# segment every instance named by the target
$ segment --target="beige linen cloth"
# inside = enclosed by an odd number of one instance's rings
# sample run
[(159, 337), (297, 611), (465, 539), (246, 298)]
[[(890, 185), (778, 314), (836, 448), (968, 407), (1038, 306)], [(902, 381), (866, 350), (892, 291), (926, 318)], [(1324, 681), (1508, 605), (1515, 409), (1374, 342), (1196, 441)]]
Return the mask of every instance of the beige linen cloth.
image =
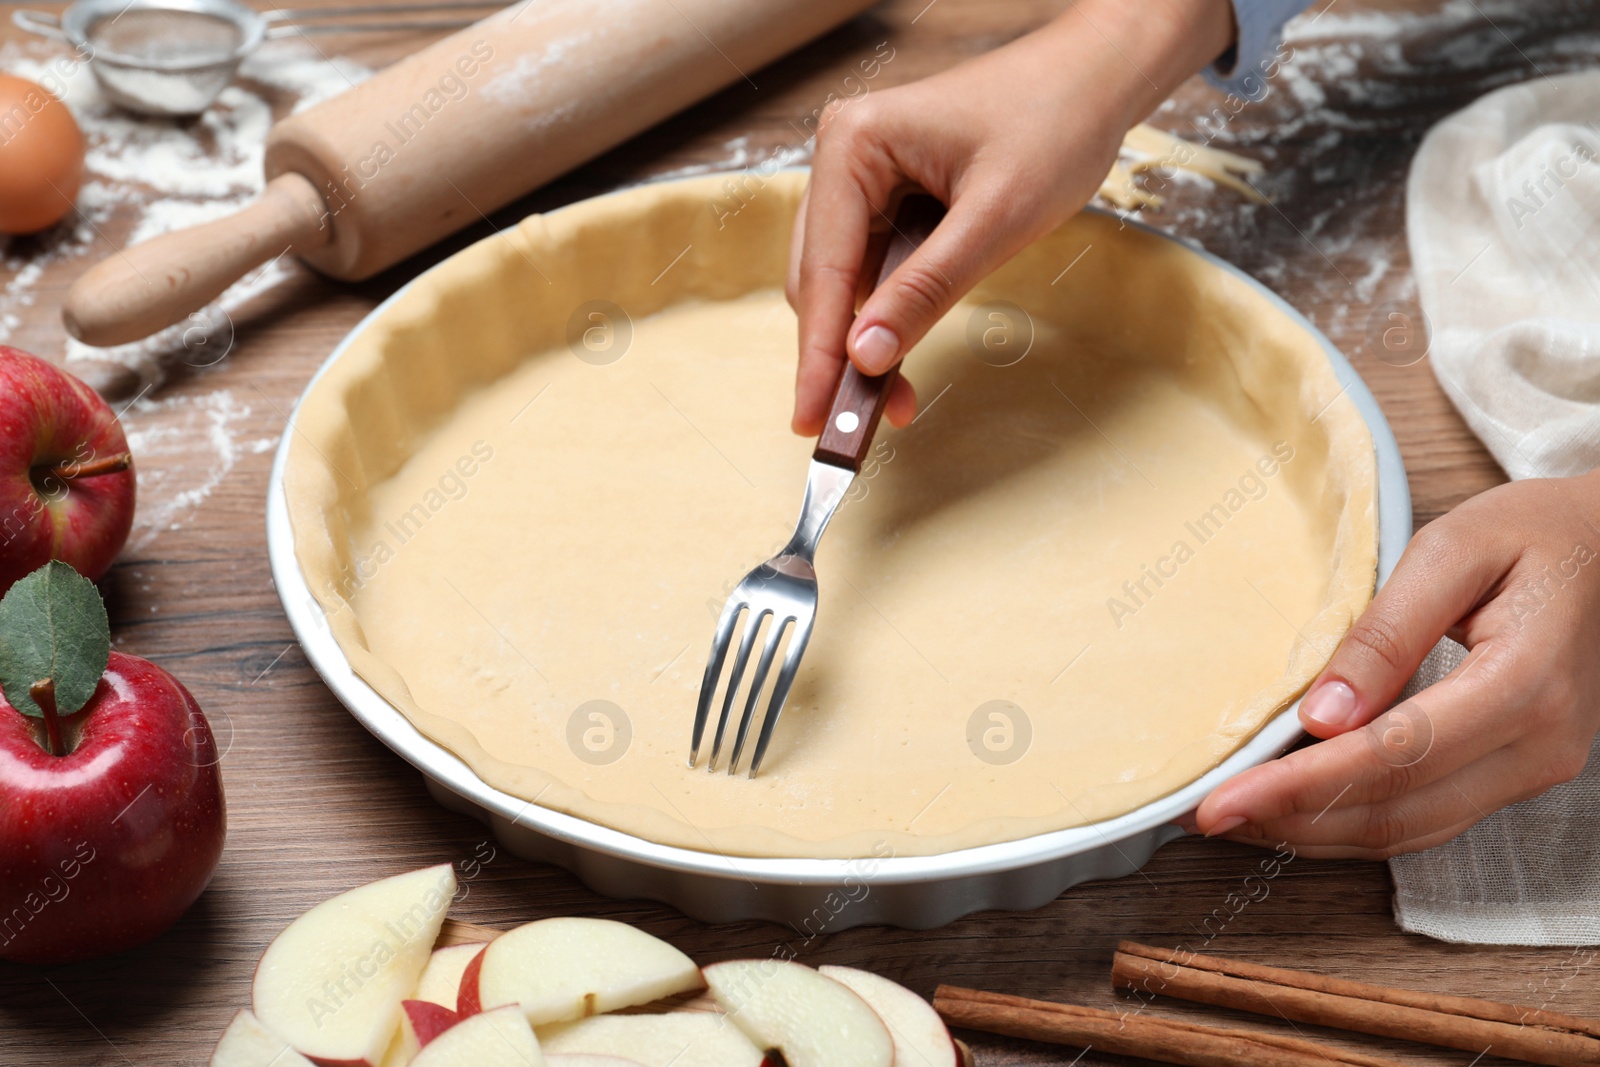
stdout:
[[(1534, 80), (1496, 91), (1441, 122), (1425, 138), (1412, 165), (1407, 188), (1408, 237), (1422, 308), (1431, 325), (1431, 357), (1436, 376), (1462, 416), (1513, 479), (1580, 474), (1600, 464), (1600, 70)], [(1391, 860), (1397, 923), (1407, 930), (1455, 942), (1536, 945), (1600, 945), (1600, 760), (1592, 748), (1589, 765), (1579, 779), (1494, 814), (1445, 846)], [(1447, 639), (1429, 656), (1404, 695), (1435, 682), (1459, 662), (1465, 650)]]

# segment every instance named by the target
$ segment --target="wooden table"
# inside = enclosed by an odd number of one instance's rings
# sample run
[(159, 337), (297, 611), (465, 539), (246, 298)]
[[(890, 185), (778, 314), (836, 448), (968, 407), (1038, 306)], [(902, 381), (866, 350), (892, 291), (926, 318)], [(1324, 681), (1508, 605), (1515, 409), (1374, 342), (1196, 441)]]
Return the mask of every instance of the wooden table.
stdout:
[[(563, 871), (518, 860), (486, 840), (483, 826), (435, 806), (412, 769), (363, 730), (322, 687), (292, 639), (267, 571), (262, 517), (271, 448), (308, 376), (360, 317), (414, 273), (489, 231), (485, 225), (360, 286), (332, 284), (301, 268), (238, 312), (235, 351), (215, 368), (181, 371), (124, 415), (130, 429), (168, 445), (142, 458), (141, 526), (106, 585), (118, 647), (166, 665), (192, 688), (221, 735), (230, 813), (229, 847), (208, 893), (177, 927), (151, 945), (115, 958), (45, 970), (0, 964), (0, 1065), (200, 1065), (233, 1011), (248, 1003), (253, 962), (286, 921), (334, 892), (395, 872), (440, 861), (482, 862), (458, 916), (495, 925), (566, 913), (619, 917), (668, 938), (703, 961), (769, 953), (777, 941), (804, 942), (794, 931), (767, 924), (702, 925), (659, 905), (601, 899)], [(1419, 525), (1504, 477), (1448, 405), (1425, 361), (1407, 365), (1382, 347), (1388, 312), (1415, 313), (1402, 220), (1405, 167), (1426, 128), (1491, 87), (1576, 67), (1586, 49), (1559, 50), (1561, 35), (1600, 24), (1594, 0), (1547, 0), (1525, 12), (1486, 0), (1441, 12), (1431, 3), (1338, 0), (1293, 43), (1297, 57), (1266, 99), (1226, 122), (1214, 142), (1265, 158), (1273, 205), (1248, 207), (1230, 195), (1180, 183), (1152, 221), (1185, 234), (1257, 275), (1309, 315), (1357, 364), (1395, 427), (1410, 475)], [(1383, 864), (1296, 860), (1248, 907), (1228, 903), (1261, 854), (1234, 844), (1184, 840), (1164, 848), (1143, 872), (1117, 882), (1079, 886), (1035, 913), (975, 915), (933, 932), (855, 928), (803, 944), (803, 961), (867, 965), (928, 994), (941, 981), (1110, 1007), (1108, 964), (1116, 939), (1210, 945), (1212, 952), (1379, 981), (1514, 1000), (1600, 1015), (1600, 990), (1584, 952), (1454, 946), (1398, 933), (1390, 913), (1390, 880)], [(685, 167), (726, 165), (740, 147), (754, 160), (795, 139), (795, 128), (880, 41), (895, 49), (876, 87), (919, 78), (1034, 28), (1062, 5), (1041, 0), (895, 0), (737, 86), (495, 216), (496, 225), (623, 184)], [(51, 265), (14, 312), (10, 343), (53, 357), (64, 351), (57, 306), (66, 286), (93, 256)], [(1068, 1063), (1082, 1051), (972, 1036), (981, 1064)], [(419, 44), (418, 38), (324, 38), (321, 48), (377, 67)], [(1154, 119), (1183, 133), (1222, 99), (1196, 79)], [(1395, 1049), (1408, 1062), (1466, 1063), (1470, 1055)], [(97, 255), (127, 235), (124, 211), (102, 227)], [(19, 240), (5, 253), (9, 272), (24, 268), (38, 246)], [(1171, 1002), (1152, 1011), (1218, 1018)], [(0, 41), (15, 50), (21, 38), (7, 26)]]

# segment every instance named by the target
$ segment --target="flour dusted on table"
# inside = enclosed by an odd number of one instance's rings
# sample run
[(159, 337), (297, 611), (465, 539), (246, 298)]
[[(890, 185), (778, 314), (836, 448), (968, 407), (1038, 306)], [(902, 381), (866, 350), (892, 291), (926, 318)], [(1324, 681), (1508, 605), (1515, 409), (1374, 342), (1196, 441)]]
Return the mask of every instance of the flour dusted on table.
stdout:
[[(367, 78), (372, 71), (343, 57), (326, 57), (302, 42), (271, 42), (244, 61), (238, 82), (224, 90), (214, 106), (190, 123), (146, 118), (118, 110), (105, 99), (86, 64), (73, 62), (67, 54), (38, 45), (9, 45), (0, 50), (0, 67), (61, 93), (87, 138), (86, 172), (75, 221), (27, 243), (0, 237), (0, 263), (10, 275), (0, 292), (0, 344), (18, 328), (25, 310), (34, 304), (38, 280), (52, 264), (83, 258), (86, 265), (108, 252), (103, 234), (115, 215), (132, 213), (132, 224), (125, 243), (131, 244), (235, 212), (259, 194), (263, 186), (262, 156), (265, 136), (276, 114), (303, 109)], [(182, 360), (201, 367), (216, 361), (231, 329), (226, 312), (288, 275), (287, 265), (273, 262), (240, 282), (197, 318), (133, 344), (101, 349), (66, 340), (67, 367), (79, 360), (112, 361), (129, 367), (146, 386), (161, 381), (166, 366)]]
[[(275, 41), (245, 62), (239, 83), (225, 89), (215, 106), (191, 123), (141, 118), (115, 109), (103, 97), (85, 65), (72, 65), (65, 53), (34, 44), (0, 46), (0, 68), (61, 92), (87, 138), (86, 173), (77, 213), (61, 226), (32, 240), (0, 238), (0, 343), (7, 343), (26, 319), (56, 315), (55, 309), (36, 306), (40, 282), (53, 266), (81, 269), (109, 252), (104, 235), (116, 217), (132, 215), (125, 243), (135, 243), (236, 211), (261, 191), (263, 140), (276, 114), (306, 107), (366, 78), (370, 70), (341, 58), (327, 59), (303, 43)], [(232, 336), (227, 312), (288, 275), (292, 267), (276, 262), (229, 289), (202, 317), (211, 327), (186, 322), (140, 342), (111, 349), (92, 348), (68, 339), (64, 351), (41, 353), (66, 360), (67, 370), (83, 369), (86, 360), (121, 362), (137, 377), (137, 399), (117, 407), (138, 460), (139, 504), (129, 544), (137, 549), (186, 524), (241, 460), (274, 447), (276, 437), (249, 439), (246, 428), (253, 407), (251, 394), (223, 388), (170, 396), (151, 395), (171, 365), (183, 360), (201, 372), (219, 360)]]
[[(1403, 135), (1418, 124), (1417, 115), (1448, 110), (1444, 102), (1461, 93), (1464, 99), (1514, 81), (1577, 68), (1600, 50), (1600, 26), (1569, 1), (1529, 5), (1518, 0), (1449, 0), (1408, 10), (1384, 11), (1339, 2), (1290, 21), (1263, 99), (1250, 103), (1230, 102), (1214, 90), (1184, 93), (1159, 107), (1150, 123), (1183, 137), (1260, 159), (1267, 169), (1252, 181), (1272, 203), (1241, 202), (1231, 195), (1194, 195), (1202, 190), (1175, 190), (1158, 212), (1142, 212), (1141, 221), (1209, 249), (1290, 298), (1338, 345), (1384, 359), (1372, 332), (1372, 322), (1393, 302), (1414, 307), (1415, 285), (1395, 247), (1395, 225), (1404, 205), (1399, 177), (1408, 159)], [(1179, 174), (1179, 182), (1206, 182)]]

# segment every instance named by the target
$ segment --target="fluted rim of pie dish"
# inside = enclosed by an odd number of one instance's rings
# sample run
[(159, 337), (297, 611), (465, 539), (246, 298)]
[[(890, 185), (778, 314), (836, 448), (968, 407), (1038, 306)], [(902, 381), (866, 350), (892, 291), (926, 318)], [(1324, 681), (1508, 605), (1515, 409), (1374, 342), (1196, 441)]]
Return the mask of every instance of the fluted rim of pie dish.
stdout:
[[(1217, 765), (1184, 786), (1124, 814), (1104, 820), (1007, 841), (924, 855), (845, 858), (751, 857), (665, 845), (593, 821), (540, 806), (489, 785), (458, 756), (429, 737), (356, 673), (326, 623), (326, 614), (309, 589), (296, 556), (284, 482), (295, 425), (306, 398), (357, 337), (400, 300), (422, 278), (450, 261), (446, 259), (400, 287), (350, 330), (307, 383), (282, 434), (270, 475), (266, 526), (270, 567), (286, 614), (310, 663), (341, 703), (373, 734), (430, 778), (496, 816), (559, 840), (650, 866), (709, 877), (797, 885), (827, 885), (867, 877), (875, 884), (918, 883), (1026, 868), (1084, 853), (1172, 824), (1228, 778), (1279, 755), (1301, 737), (1296, 698)], [(1120, 219), (1124, 224), (1176, 245), (1246, 283), (1319, 343), (1340, 386), (1356, 407), (1372, 438), (1376, 461), (1377, 589), (1387, 580), (1412, 533), (1410, 490), (1396, 439), (1373, 394), (1345, 356), (1299, 311), (1243, 270), (1185, 240), (1115, 212), (1089, 206), (1085, 211)], [(634, 185), (569, 205), (604, 200), (640, 188)]]

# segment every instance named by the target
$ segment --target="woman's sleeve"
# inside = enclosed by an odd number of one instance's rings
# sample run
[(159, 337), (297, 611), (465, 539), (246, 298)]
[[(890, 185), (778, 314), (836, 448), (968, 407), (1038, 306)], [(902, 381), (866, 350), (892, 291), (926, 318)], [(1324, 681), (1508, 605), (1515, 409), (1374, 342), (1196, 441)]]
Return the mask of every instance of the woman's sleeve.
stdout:
[(1258, 100), (1266, 94), (1267, 82), (1264, 70), (1274, 57), (1285, 22), (1310, 6), (1311, 0), (1231, 0), (1237, 29), (1236, 45), (1205, 71), (1207, 79), (1220, 89), (1249, 100)]

